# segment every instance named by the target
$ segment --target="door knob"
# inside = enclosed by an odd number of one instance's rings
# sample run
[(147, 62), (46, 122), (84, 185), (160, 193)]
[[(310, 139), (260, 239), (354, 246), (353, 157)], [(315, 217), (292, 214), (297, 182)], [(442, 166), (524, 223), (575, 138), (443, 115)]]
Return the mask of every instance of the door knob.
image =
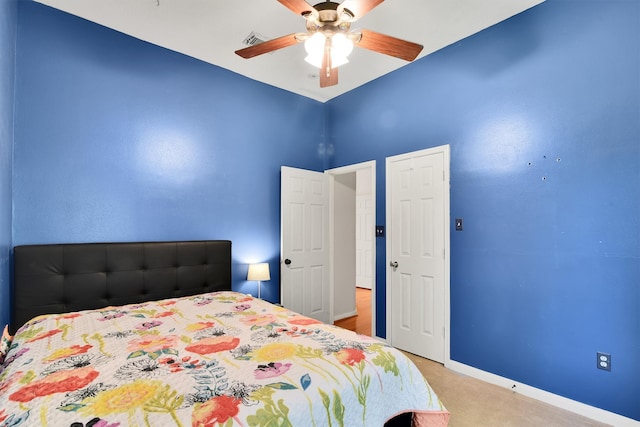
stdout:
[(287, 258), (287, 259), (284, 260), (285, 265), (289, 265), (293, 262), (291, 260)]
[(398, 267), (398, 262), (394, 261), (392, 261), (391, 263), (390, 261), (390, 266), (395, 269)]

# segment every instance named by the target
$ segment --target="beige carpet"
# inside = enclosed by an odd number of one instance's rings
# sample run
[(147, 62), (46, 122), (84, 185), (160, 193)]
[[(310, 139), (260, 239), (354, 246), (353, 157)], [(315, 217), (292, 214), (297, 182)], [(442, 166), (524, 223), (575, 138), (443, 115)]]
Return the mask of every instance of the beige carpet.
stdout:
[(416, 364), (451, 414), (449, 426), (454, 427), (570, 427), (602, 427), (606, 425), (511, 391), (452, 371), (437, 363), (411, 354), (406, 353)]

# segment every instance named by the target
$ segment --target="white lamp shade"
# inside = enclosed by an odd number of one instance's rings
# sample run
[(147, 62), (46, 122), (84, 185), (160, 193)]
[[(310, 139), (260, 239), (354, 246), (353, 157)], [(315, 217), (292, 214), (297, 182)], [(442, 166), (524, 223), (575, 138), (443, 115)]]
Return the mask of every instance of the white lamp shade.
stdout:
[(249, 266), (247, 278), (248, 281), (265, 281), (270, 280), (270, 276), (269, 265), (268, 263), (259, 263), (255, 264), (250, 264)]
[(326, 38), (322, 32), (317, 32), (306, 40), (304, 45), (307, 53), (308, 54), (305, 60), (312, 65), (318, 68), (321, 68), (324, 51), (326, 40)]
[[(339, 33), (332, 36), (331, 45), (331, 57), (332, 67), (336, 68), (349, 62), (347, 58), (353, 49), (353, 42), (341, 33)], [(326, 37), (322, 32), (317, 32), (305, 41), (305, 49), (308, 55), (305, 58), (306, 61), (317, 68), (321, 68), (325, 49)]]
[(354, 45), (352, 41), (346, 37), (344, 33), (336, 33), (332, 38), (332, 45), (331, 47), (332, 51), (332, 55), (344, 58), (346, 59), (352, 53)]

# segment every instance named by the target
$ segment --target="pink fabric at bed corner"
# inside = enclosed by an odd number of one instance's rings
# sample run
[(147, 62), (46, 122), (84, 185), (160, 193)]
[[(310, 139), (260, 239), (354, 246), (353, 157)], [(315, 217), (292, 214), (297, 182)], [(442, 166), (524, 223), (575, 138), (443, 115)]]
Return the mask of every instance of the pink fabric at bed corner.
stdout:
[(446, 411), (415, 412), (412, 421), (412, 427), (446, 427), (448, 424), (450, 416), (450, 412)]

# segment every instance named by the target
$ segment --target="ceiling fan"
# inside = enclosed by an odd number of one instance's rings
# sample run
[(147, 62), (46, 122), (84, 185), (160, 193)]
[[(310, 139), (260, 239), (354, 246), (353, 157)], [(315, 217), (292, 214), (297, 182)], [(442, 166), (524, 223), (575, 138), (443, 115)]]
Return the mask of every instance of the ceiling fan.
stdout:
[(320, 69), (320, 87), (328, 87), (338, 84), (338, 67), (347, 62), (347, 58), (354, 46), (399, 58), (408, 61), (413, 61), (423, 49), (421, 45), (365, 29), (351, 31), (351, 24), (383, 2), (385, 0), (349, 0), (339, 3), (328, 0), (311, 6), (304, 0), (277, 0), (284, 6), (306, 19), (306, 33), (294, 33), (238, 50), (234, 53), (246, 59), (304, 42), (308, 55), (305, 59)]

